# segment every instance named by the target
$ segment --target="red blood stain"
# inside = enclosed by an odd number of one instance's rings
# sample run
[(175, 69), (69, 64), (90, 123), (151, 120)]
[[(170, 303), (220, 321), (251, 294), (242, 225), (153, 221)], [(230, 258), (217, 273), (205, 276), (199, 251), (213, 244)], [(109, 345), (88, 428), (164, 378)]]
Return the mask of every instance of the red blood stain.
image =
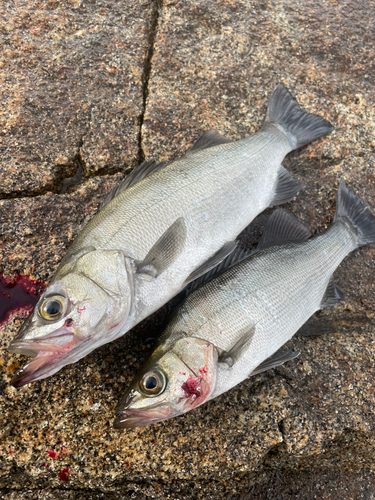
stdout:
[(59, 479), (66, 482), (69, 481), (69, 477), (70, 473), (69, 468), (65, 468), (61, 470), (61, 471), (58, 475)]
[(186, 376), (186, 372), (181, 372), (180, 370), (179, 374), (185, 376)]
[(78, 313), (81, 313), (86, 310), (86, 308), (84, 305), (82, 308), (78, 308)]
[(203, 376), (207, 375), (208, 371), (208, 369), (207, 365), (203, 366), (205, 367), (199, 368), (199, 371), (202, 377), (205, 377)]
[(46, 449), (46, 452), (50, 458), (51, 457), (54, 461), (55, 460), (57, 456), (57, 452), (54, 451), (56, 450), (50, 449)]
[(202, 377), (194, 377), (190, 374), (187, 380), (187, 381), (183, 383), (181, 387), (185, 393), (185, 397), (189, 398), (192, 396), (194, 397), (194, 401), (199, 397), (201, 396), (201, 389), (200, 385), (202, 381)]
[(73, 322), (74, 322), (73, 319), (69, 318), (65, 321), (65, 326), (68, 327), (72, 326)]
[(16, 274), (10, 277), (7, 277), (0, 273), (0, 326), (4, 324), (8, 319), (16, 313), (30, 313), (33, 308), (38, 301), (46, 286), (44, 282), (32, 280), (28, 277), (29, 276)]
[(46, 453), (54, 460), (57, 458), (58, 459), (62, 459), (63, 455), (66, 454), (70, 453), (70, 450), (62, 445), (61, 443), (60, 445), (60, 449), (57, 453), (55, 450), (51, 449), (46, 449)]
[(11, 450), (9, 447), (8, 452), (10, 454), (15, 454), (18, 452)]
[(45, 463), (44, 463), (41, 465), (47, 468), (49, 467), (49, 464)]

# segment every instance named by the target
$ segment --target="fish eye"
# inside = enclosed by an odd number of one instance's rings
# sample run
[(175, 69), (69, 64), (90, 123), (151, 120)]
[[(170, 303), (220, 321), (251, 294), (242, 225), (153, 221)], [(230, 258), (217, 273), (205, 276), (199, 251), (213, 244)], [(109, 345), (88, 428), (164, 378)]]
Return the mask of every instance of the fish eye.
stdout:
[(158, 370), (154, 370), (146, 373), (142, 378), (140, 382), (140, 390), (145, 396), (152, 397), (156, 396), (160, 394), (165, 390), (166, 384), (166, 378), (163, 372)]
[(46, 320), (54, 320), (58, 318), (63, 314), (65, 307), (66, 302), (66, 298), (60, 295), (49, 297), (45, 299), (40, 307), (39, 312), (42, 318)]

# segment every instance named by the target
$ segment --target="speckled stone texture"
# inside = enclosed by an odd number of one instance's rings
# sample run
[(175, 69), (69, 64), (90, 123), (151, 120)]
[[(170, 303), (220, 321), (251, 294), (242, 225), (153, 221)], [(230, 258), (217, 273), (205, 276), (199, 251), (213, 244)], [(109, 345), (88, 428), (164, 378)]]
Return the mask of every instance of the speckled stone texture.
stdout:
[(71, 176), (76, 167), (75, 159), (80, 158), (88, 175), (126, 170), (138, 163), (138, 136), (143, 103), (142, 76), (148, 52), (148, 35), (153, 7), (151, 0), (125, 1), (114, 0), (81, 2), (76, 0), (54, 1), (22, 0), (18, 2), (0, 2), (0, 89), (1, 93), (0, 122), (0, 197), (37, 194), (60, 188), (62, 179)]
[[(279, 81), (286, 85), (306, 110), (322, 115), (335, 125), (335, 133), (288, 155), (283, 165), (308, 186), (296, 201), (287, 205), (314, 233), (322, 231), (333, 218), (338, 181), (342, 176), (375, 209), (375, 120), (374, 115), (375, 1), (360, 2), (319, 0), (254, 2), (241, 0), (138, 2), (2, 2), (0, 34), (5, 48), (0, 55), (0, 145), (1, 197), (22, 197), (0, 201), (0, 268), (10, 275), (15, 270), (48, 281), (80, 227), (94, 213), (105, 193), (143, 158), (171, 159), (183, 153), (205, 129), (214, 128), (233, 140), (257, 131), (262, 121), (268, 98)], [(128, 336), (103, 347), (48, 379), (17, 390), (8, 385), (12, 375), (26, 359), (7, 353), (6, 346), (23, 321), (21, 316), (12, 317), (1, 331), (0, 434), (0, 489), (3, 499), (179, 499), (278, 499), (375, 499), (374, 382), (375, 378), (374, 277), (375, 246), (353, 252), (335, 273), (335, 281), (346, 297), (338, 307), (319, 313), (318, 324), (332, 332), (320, 337), (294, 338), (289, 345), (301, 350), (300, 358), (244, 382), (225, 395), (177, 419), (134, 430), (116, 431), (112, 427), (114, 409), (119, 397), (151, 349), (171, 310), (170, 304), (133, 330)], [(261, 216), (252, 230), (241, 237), (248, 245), (256, 240), (265, 218)], [(72, 176), (78, 167), (80, 173), (65, 193), (59, 193), (63, 178)], [(69, 468), (69, 481), (62, 481), (58, 473)], [(45, 449), (59, 451), (58, 459), (51, 459)]]

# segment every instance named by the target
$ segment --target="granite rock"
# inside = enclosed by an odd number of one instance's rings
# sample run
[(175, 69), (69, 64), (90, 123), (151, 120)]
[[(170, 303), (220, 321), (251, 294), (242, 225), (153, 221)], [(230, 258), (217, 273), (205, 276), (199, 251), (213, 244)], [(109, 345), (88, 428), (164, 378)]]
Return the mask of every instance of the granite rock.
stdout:
[(0, 7), (0, 75), (1, 95), (0, 124), (0, 197), (38, 194), (61, 188), (62, 179), (71, 176), (77, 168), (77, 157), (82, 161), (87, 175), (128, 170), (138, 163), (140, 120), (143, 108), (142, 76), (148, 53), (148, 28), (153, 8), (151, 1), (125, 2), (116, 0), (88, 1), (67, 0), (62, 2), (35, 0), (16, 2), (3, 2)]
[[(9, 6), (1, 6), (7, 17), (0, 34), (13, 44), (0, 69), (2, 90), (0, 120), (13, 118), (2, 138), (2, 195), (23, 197), (0, 201), (0, 267), (7, 275), (17, 271), (48, 282), (68, 246), (88, 218), (93, 215), (105, 193), (122, 178), (122, 172), (146, 158), (170, 159), (183, 153), (205, 129), (214, 128), (233, 140), (257, 131), (262, 121), (268, 98), (278, 82), (284, 82), (306, 110), (320, 114), (335, 124), (335, 133), (288, 155), (283, 164), (308, 187), (288, 207), (315, 233), (324, 230), (333, 218), (338, 181), (342, 176), (375, 209), (374, 111), (375, 3), (319, 0), (302, 2), (277, 0), (255, 2), (240, 0), (167, 1), (159, 2), (50, 2)], [(369, 499), (374, 498), (375, 430), (374, 404), (375, 346), (374, 309), (375, 297), (374, 268), (375, 248), (358, 249), (344, 261), (333, 277), (346, 298), (338, 307), (318, 313), (317, 324), (331, 332), (322, 336), (292, 339), (289, 345), (302, 351), (300, 358), (246, 381), (215, 400), (179, 418), (140, 429), (117, 431), (112, 428), (113, 414), (118, 398), (150, 351), (171, 310), (170, 304), (135, 328), (128, 336), (102, 347), (49, 379), (15, 390), (8, 381), (26, 358), (9, 354), (5, 348), (22, 323), (22, 315), (13, 316), (1, 330), (0, 435), (0, 490), (4, 499), (200, 499)], [(265, 215), (240, 237), (243, 244), (251, 245), (259, 238)], [(59, 195), (63, 177), (71, 177), (81, 164), (81, 174)], [(30, 111), (30, 80), (37, 106)], [(34, 44), (27, 58), (20, 46)]]

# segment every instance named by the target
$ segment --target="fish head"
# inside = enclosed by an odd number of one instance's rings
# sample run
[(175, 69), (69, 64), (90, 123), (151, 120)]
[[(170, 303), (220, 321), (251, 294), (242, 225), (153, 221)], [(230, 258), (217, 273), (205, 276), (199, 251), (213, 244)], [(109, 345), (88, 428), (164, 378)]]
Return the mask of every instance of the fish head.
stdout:
[(101, 252), (98, 256), (96, 251), (94, 256), (87, 254), (76, 261), (73, 266), (68, 265), (57, 273), (53, 282), (47, 288), (32, 312), (10, 344), (9, 349), (13, 353), (31, 356), (35, 358), (13, 376), (11, 383), (17, 387), (45, 378), (55, 373), (65, 365), (76, 362), (96, 347), (117, 337), (121, 328), (128, 317), (132, 301), (132, 289), (125, 260), (110, 252)]
[(165, 345), (159, 346), (148, 361), (140, 371), (127, 391), (122, 397), (116, 410), (116, 417), (114, 425), (117, 429), (139, 427), (154, 423), (183, 414), (202, 404), (208, 400), (215, 389), (216, 377), (217, 352), (215, 347), (210, 343), (202, 339), (191, 337), (182, 337), (168, 346), (167, 351)]

